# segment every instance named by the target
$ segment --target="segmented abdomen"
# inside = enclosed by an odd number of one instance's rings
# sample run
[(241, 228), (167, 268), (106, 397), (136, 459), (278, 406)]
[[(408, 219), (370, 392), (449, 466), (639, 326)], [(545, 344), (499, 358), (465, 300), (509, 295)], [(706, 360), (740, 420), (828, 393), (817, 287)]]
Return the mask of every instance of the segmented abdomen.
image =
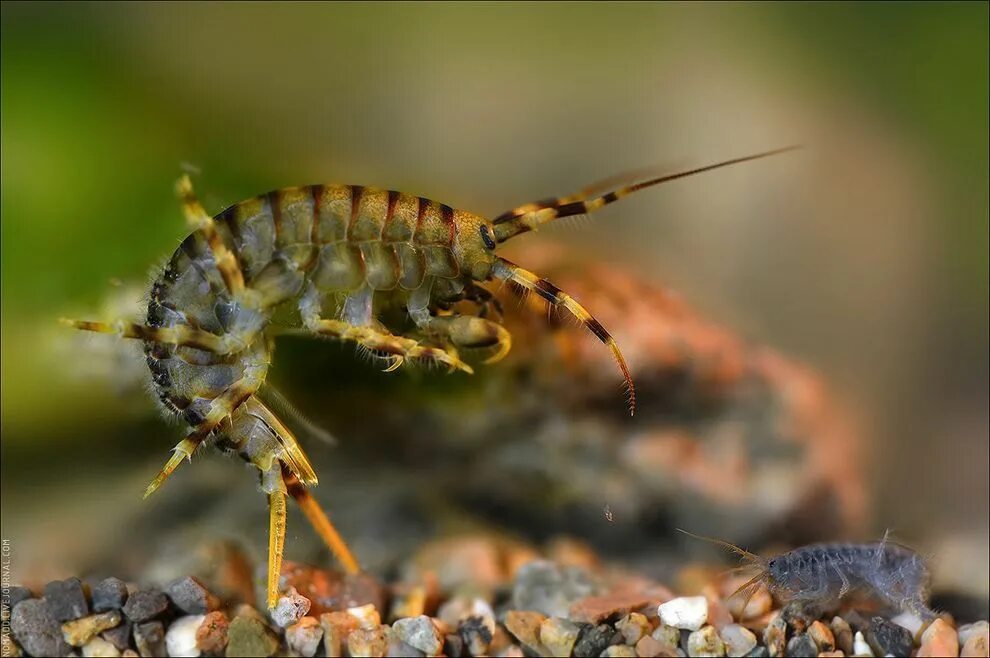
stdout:
[[(214, 263), (212, 253), (200, 232), (193, 233), (183, 241), (151, 288), (147, 319), (149, 326), (160, 327), (182, 323), (220, 335), (267, 323), (271, 308), (299, 295), (308, 279), (324, 297), (362, 288), (411, 291), (420, 288), (428, 277), (453, 280), (461, 275), (454, 252), (459, 216), (467, 214), (424, 198), (392, 191), (345, 185), (317, 185), (279, 190), (232, 205), (215, 216), (217, 231), (237, 258), (247, 287), (260, 297), (258, 310), (246, 308), (232, 299)], [(241, 377), (246, 366), (241, 355), (218, 355), (193, 348), (147, 343), (146, 354), (156, 390), (165, 406), (192, 424), (200, 414), (199, 408)], [(251, 352), (256, 368), (269, 355)]]

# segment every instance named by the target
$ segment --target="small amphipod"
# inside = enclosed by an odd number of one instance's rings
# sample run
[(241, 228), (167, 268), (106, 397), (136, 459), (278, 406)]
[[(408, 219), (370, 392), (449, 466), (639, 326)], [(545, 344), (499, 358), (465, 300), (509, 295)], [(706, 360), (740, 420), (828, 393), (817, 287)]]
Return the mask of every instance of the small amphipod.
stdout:
[(938, 615), (927, 606), (930, 580), (929, 570), (922, 557), (908, 547), (889, 540), (886, 534), (880, 542), (863, 544), (843, 543), (826, 543), (807, 545), (770, 558), (764, 558), (725, 541), (695, 535), (682, 530), (684, 534), (720, 545), (741, 556), (746, 563), (742, 568), (756, 569), (758, 573), (730, 595), (747, 594), (743, 609), (761, 584), (780, 599), (787, 602), (832, 605), (853, 596), (874, 600), (899, 611), (911, 613), (928, 623)]
[[(558, 218), (590, 213), (632, 193), (668, 181), (786, 151), (789, 147), (642, 181), (599, 195), (593, 190), (523, 205), (491, 219), (418, 196), (357, 185), (320, 184), (277, 190), (237, 203), (211, 217), (197, 200), (187, 176), (176, 186), (191, 231), (151, 285), (145, 323), (65, 320), (71, 327), (141, 340), (155, 392), (166, 414), (180, 418), (190, 430), (145, 493), (150, 495), (208, 439), (222, 450), (239, 456), (258, 469), (271, 512), (267, 594), (268, 607), (275, 607), (286, 528), (286, 500), (291, 495), (347, 572), (358, 572), (359, 564), (306, 487), (317, 483), (317, 476), (297, 439), (259, 395), (267, 377), (276, 335), (287, 330), (270, 322), (277, 308), (296, 307), (301, 331), (350, 343), (389, 361), (389, 372), (408, 362), (433, 362), (470, 374), (474, 369), (460, 358), (459, 349), (490, 349), (489, 364), (507, 355), (512, 337), (502, 325), (497, 301), (483, 283), (501, 281), (532, 292), (574, 316), (610, 349), (628, 387), (630, 413), (635, 410), (635, 394), (629, 369), (613, 337), (579, 302), (543, 278), (495, 254), (498, 244)], [(450, 309), (459, 302), (468, 309), (460, 314)]]

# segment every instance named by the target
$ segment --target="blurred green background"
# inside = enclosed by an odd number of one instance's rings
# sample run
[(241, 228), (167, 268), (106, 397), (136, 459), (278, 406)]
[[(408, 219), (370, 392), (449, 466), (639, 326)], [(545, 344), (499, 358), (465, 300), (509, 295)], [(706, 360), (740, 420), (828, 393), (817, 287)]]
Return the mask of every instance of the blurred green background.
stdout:
[(198, 169), (197, 186), (209, 210), (281, 186), (332, 181), (391, 187), (489, 214), (531, 199), (570, 192), (595, 179), (646, 165), (696, 165), (797, 142), (804, 151), (671, 184), (609, 208), (586, 226), (524, 239), (595, 247), (601, 257), (675, 289), (711, 316), (818, 368), (868, 427), (877, 530), (888, 527), (973, 565), (986, 590), (988, 507), (988, 9), (987, 3), (890, 4), (226, 4), (69, 4), (5, 2), (2, 6), (2, 396), (4, 537), (17, 521), (16, 501), (26, 501), (67, 467), (96, 476), (121, 459), (107, 435), (140, 426), (129, 450), (159, 459), (176, 434), (149, 414), (151, 402), (123, 403), (105, 379), (128, 377), (126, 361), (103, 360), (104, 377), (94, 384), (54, 320), (61, 315), (92, 317), (112, 292), (111, 279), (142, 283), (150, 266), (169, 254), (185, 231), (171, 188), (184, 162)]

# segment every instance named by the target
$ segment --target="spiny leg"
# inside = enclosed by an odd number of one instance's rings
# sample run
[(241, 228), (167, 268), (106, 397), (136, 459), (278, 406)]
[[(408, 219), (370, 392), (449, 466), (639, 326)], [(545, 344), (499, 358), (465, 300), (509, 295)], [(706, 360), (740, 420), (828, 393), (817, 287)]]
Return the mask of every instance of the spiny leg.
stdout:
[(269, 471), (262, 473), (261, 477), (262, 487), (268, 497), (270, 516), (268, 567), (267, 590), (267, 607), (272, 610), (276, 605), (278, 598), (278, 587), (283, 557), (286, 532), (287, 508), (287, 489), (279, 464), (275, 463)]
[(282, 449), (277, 456), (284, 463), (291, 474), (307, 485), (318, 485), (318, 478), (308, 458), (294, 435), (268, 407), (256, 396), (252, 396), (244, 404), (245, 412), (264, 423), (273, 436), (277, 439)]
[(635, 389), (628, 366), (616, 342), (604, 327), (579, 303), (547, 280), (502, 258), (498, 258), (493, 271), (493, 276), (513, 283), (536, 293), (553, 305), (563, 307), (579, 320), (609, 348), (620, 369), (628, 389), (630, 415), (635, 414)]
[(312, 526), (326, 544), (348, 574), (355, 574), (360, 571), (360, 567), (356, 559), (321, 507), (309, 491), (289, 469), (283, 467), (283, 476), (288, 492), (295, 500)]
[(61, 323), (72, 328), (99, 333), (119, 335), (124, 338), (138, 339), (163, 344), (190, 347), (222, 355), (239, 351), (247, 347), (244, 341), (238, 338), (236, 334), (219, 335), (183, 324), (167, 327), (154, 327), (125, 321), (105, 322), (60, 318)]
[(245, 290), (244, 276), (239, 263), (235, 255), (225, 244), (212, 217), (207, 213), (196, 197), (189, 176), (184, 174), (176, 184), (176, 191), (180, 199), (186, 220), (190, 227), (201, 232), (205, 238), (214, 258), (215, 264), (232, 296), (239, 297)]
[[(191, 461), (191, 457), (197, 448), (221, 423), (225, 422), (236, 409), (249, 400), (253, 401), (252, 396), (262, 384), (267, 370), (267, 364), (246, 367), (244, 376), (226, 389), (210, 403), (209, 409), (200, 423), (196, 425), (192, 432), (173, 449), (173, 454), (145, 491), (144, 499), (156, 491), (171, 475), (184, 459)], [(306, 459), (305, 464), (312, 474), (312, 468)], [(301, 457), (305, 460), (305, 454)]]
[(431, 346), (425, 346), (412, 339), (394, 335), (370, 326), (357, 326), (341, 320), (324, 319), (319, 316), (319, 299), (315, 288), (310, 286), (309, 290), (304, 294), (299, 304), (300, 312), (304, 324), (311, 332), (353, 342), (369, 350), (393, 355), (395, 359), (387, 371), (394, 370), (407, 359), (432, 360), (473, 375), (473, 369), (461, 360), (453, 351)]

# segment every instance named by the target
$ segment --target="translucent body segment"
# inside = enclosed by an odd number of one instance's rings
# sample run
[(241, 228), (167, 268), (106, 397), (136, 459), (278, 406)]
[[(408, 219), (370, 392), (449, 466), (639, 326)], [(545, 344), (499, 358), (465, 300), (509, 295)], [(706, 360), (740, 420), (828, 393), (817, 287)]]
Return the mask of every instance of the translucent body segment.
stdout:
[(401, 273), (399, 283), (404, 290), (414, 290), (419, 288), (423, 283), (426, 273), (425, 255), (411, 244), (403, 243), (395, 244), (395, 250), (399, 260)]
[(365, 280), (371, 288), (377, 290), (391, 290), (397, 285), (401, 274), (399, 259), (393, 246), (380, 242), (367, 242), (360, 245), (365, 268)]
[(311, 280), (321, 291), (330, 291), (351, 290), (360, 286), (364, 280), (364, 260), (360, 247), (343, 241), (322, 245), (317, 263), (311, 274)]
[(388, 216), (382, 236), (382, 240), (389, 243), (396, 243), (411, 242), (415, 234), (419, 214), (420, 198), (412, 195), (395, 192), (388, 192), (389, 200), (391, 207), (391, 212)]
[(377, 242), (381, 240), (388, 210), (388, 191), (373, 188), (352, 188), (360, 192), (355, 192), (354, 197), (355, 204), (352, 209), (352, 215), (348, 232), (348, 240), (352, 242)]
[(319, 242), (323, 244), (333, 243), (345, 240), (351, 216), (352, 198), (352, 191), (350, 186), (344, 185), (326, 185), (317, 187), (314, 192), (314, 198), (318, 199), (317, 207), (318, 225), (317, 234)]
[(234, 205), (221, 213), (220, 219), (226, 225), (238, 252), (242, 268), (249, 283), (272, 259), (275, 249), (275, 231), (274, 220), (269, 209), (269, 205), (257, 197)]

